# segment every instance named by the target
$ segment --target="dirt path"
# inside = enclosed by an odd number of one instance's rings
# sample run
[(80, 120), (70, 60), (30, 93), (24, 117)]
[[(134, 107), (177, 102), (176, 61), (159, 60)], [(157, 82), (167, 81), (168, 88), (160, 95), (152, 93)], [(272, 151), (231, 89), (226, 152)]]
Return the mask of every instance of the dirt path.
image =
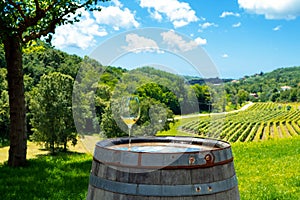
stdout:
[(284, 137), (281, 129), (280, 130), (280, 126), (276, 126), (275, 128), (277, 128), (278, 132), (278, 136), (279, 138), (283, 138)]
[(215, 113), (199, 114), (183, 115), (179, 116), (175, 116), (174, 120), (175, 119), (180, 119), (191, 118), (196, 117), (207, 116), (211, 116), (220, 115), (232, 113), (243, 111), (247, 109), (252, 105), (254, 104), (253, 102), (249, 102), (249, 103), (245, 105), (241, 108), (240, 109), (227, 112)]
[(261, 140), (267, 140), (269, 137), (269, 133), (271, 130), (271, 126), (270, 128), (269, 126), (270, 129), (268, 130), (267, 131), (267, 126), (265, 126), (263, 130), (263, 134), (261, 138)]

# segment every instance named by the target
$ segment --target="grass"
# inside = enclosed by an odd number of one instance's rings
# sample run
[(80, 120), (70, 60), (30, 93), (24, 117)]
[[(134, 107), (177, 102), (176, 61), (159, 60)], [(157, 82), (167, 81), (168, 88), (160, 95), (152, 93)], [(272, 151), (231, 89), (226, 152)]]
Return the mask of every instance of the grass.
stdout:
[[(300, 154), (300, 137), (294, 137), (294, 138), (245, 143), (234, 143), (232, 146), (234, 157), (235, 168), (238, 178), (240, 194), (242, 200), (286, 200), (296, 200), (300, 199), (300, 164), (299, 160)], [(20, 199), (24, 200), (45, 199), (70, 199), (74, 200), (81, 199), (86, 199), (90, 171), (92, 160), (92, 154), (70, 153), (64, 154), (62, 153), (55, 156), (47, 155), (37, 155), (33, 158), (29, 159), (27, 167), (11, 169), (4, 164), (0, 164), (0, 199), (11, 200)]]
[(271, 140), (260, 142), (240, 143), (236, 143), (232, 145), (234, 156), (235, 169), (237, 174), (239, 185), (240, 194), (242, 199), (254, 199), (261, 200), (259, 199), (274, 200), (290, 200), (292, 199), (296, 200), (300, 199), (300, 137), (299, 137), (276, 140)]
[(55, 200), (62, 199), (86, 199), (89, 177), (89, 173), (91, 169), (91, 161), (92, 157), (90, 154), (76, 153), (62, 153), (54, 156), (48, 155), (41, 155), (34, 159), (29, 159), (27, 167), (11, 169), (5, 165), (0, 165), (0, 199), (11, 200), (19, 200), (51, 199)]
[(191, 136), (191, 134), (178, 130), (177, 130), (179, 126), (180, 126), (184, 124), (189, 122), (190, 121), (199, 119), (199, 117), (197, 116), (195, 117), (179, 119), (175, 120), (175, 123), (171, 123), (170, 125), (170, 129), (167, 131), (162, 131), (157, 133), (156, 136)]

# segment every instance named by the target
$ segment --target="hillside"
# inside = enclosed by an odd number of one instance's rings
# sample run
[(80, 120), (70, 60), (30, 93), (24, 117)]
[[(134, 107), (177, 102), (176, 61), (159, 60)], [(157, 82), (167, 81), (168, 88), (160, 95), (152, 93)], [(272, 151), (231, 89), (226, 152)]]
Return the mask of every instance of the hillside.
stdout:
[[(81, 88), (83, 92), (87, 89), (94, 89), (94, 97), (89, 93), (82, 93), (81, 96), (87, 98), (85, 106), (89, 106), (89, 103), (95, 101), (95, 114), (91, 114), (85, 107), (78, 110), (78, 117), (83, 116), (89, 116), (89, 119), (85, 119), (80, 122), (85, 127), (81, 130), (91, 133), (100, 131), (99, 124), (103, 133), (110, 137), (127, 135), (117, 124), (112, 112), (111, 102), (117, 101), (118, 95), (131, 94), (138, 96), (141, 101), (141, 117), (137, 123), (140, 127), (152, 127), (151, 117), (164, 117), (171, 118), (175, 115), (182, 114), (188, 114), (200, 112), (221, 112), (238, 109), (247, 101), (260, 102), (272, 101), (275, 102), (295, 102), (300, 101), (300, 67), (281, 68), (268, 73), (262, 73), (244, 77), (237, 80), (213, 78), (204, 79), (173, 74), (149, 67), (144, 67), (129, 71), (118, 67), (108, 66), (103, 66), (98, 62), (87, 57), (82, 58), (75, 55), (70, 55), (41, 42), (37, 42), (32, 46), (27, 47), (23, 49), (23, 60), (24, 78), (27, 102), (28, 102), (27, 119), (29, 135), (35, 130), (31, 121), (33, 114), (30, 109), (31, 100), (34, 96), (32, 91), (37, 90), (42, 76), (57, 72), (63, 75), (68, 75), (72, 77), (74, 82), (74, 88)], [(0, 135), (0, 141), (8, 138), (9, 116), (8, 96), (4, 55), (2, 47), (0, 46), (0, 126), (1, 130)], [(154, 105), (156, 105), (165, 112), (156, 111), (154, 116), (149, 116), (150, 108)], [(168, 120), (163, 128), (159, 126), (152, 130), (158, 130), (162, 128), (168, 131), (170, 122)], [(141, 129), (136, 131), (141, 133), (145, 130)], [(85, 70), (80, 70), (83, 65)], [(96, 81), (91, 84), (90, 80)], [(72, 96), (68, 97), (72, 100)]]
[(240, 92), (247, 92), (249, 97), (248, 100), (255, 101), (260, 101), (264, 102), (269, 101), (289, 102), (293, 102), (300, 101), (300, 67), (279, 68), (271, 72), (257, 74), (250, 76), (246, 76), (242, 78), (237, 80), (233, 80), (232, 82), (228, 83), (226, 88), (227, 92), (232, 94)]
[(241, 142), (258, 141), (263, 140), (296, 137), (300, 134), (300, 103), (273, 103), (269, 102), (267, 103), (253, 103), (248, 109), (237, 112), (214, 114), (191, 119), (187, 122), (178, 127), (179, 131), (192, 134), (196, 136), (216, 138), (230, 142)]

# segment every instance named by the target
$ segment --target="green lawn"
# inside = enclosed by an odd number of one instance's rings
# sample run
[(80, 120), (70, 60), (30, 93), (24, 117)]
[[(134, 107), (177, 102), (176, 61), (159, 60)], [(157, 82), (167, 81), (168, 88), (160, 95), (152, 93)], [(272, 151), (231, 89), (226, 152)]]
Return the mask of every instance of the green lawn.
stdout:
[(56, 156), (46, 155), (42, 155), (34, 159), (30, 159), (27, 167), (12, 169), (4, 165), (0, 165), (0, 200), (19, 200), (51, 199), (55, 200), (62, 199), (68, 199), (73, 200), (86, 198), (89, 178), (89, 173), (91, 169), (92, 157), (90, 154), (74, 153), (70, 153), (64, 154), (62, 153)]
[[(234, 155), (235, 168), (237, 173), (241, 198), (249, 200), (255, 199), (259, 200), (292, 199), (296, 200), (300, 199), (300, 136), (295, 138), (246, 143), (235, 143), (232, 147)], [(30, 159), (28, 167), (22, 168), (12, 169), (3, 164), (0, 164), (0, 198), (5, 200), (14, 199), (30, 200), (37, 199), (73, 199), (85, 199), (87, 192), (89, 177), (89, 173), (91, 168), (92, 158), (91, 154), (69, 153), (67, 154), (59, 154), (55, 156), (43, 155)]]
[(299, 200), (300, 198), (300, 136), (288, 139), (271, 140), (260, 142), (238, 143), (233, 144), (232, 147), (234, 155), (234, 160), (236, 172), (238, 177), (240, 194), (242, 199), (253, 199), (280, 200), (284, 199), (288, 200), (292, 199)]

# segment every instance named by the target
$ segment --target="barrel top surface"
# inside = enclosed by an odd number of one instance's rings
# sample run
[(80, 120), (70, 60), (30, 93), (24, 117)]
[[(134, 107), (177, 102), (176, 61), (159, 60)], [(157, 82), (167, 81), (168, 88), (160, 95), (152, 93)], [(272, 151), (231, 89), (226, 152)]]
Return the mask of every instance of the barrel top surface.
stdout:
[[(230, 162), (233, 160), (230, 144), (224, 141), (209, 139), (185, 137), (135, 137), (131, 139), (131, 147), (128, 151), (121, 149), (129, 143), (129, 138), (119, 138), (104, 140), (97, 143), (94, 154), (94, 160), (103, 163), (114, 166), (140, 168), (150, 168), (154, 169), (161, 168), (190, 168), (207, 167)], [(153, 152), (149, 151), (130, 151), (133, 146), (142, 146), (148, 148), (148, 144), (150, 149), (153, 147), (158, 146), (163, 149)], [(165, 146), (166, 145), (168, 150), (163, 150)], [(182, 149), (179, 151), (176, 149)]]
[[(179, 148), (184, 148), (189, 149), (187, 153), (191, 152), (195, 152), (211, 150), (215, 150), (227, 148), (230, 148), (230, 144), (226, 142), (219, 140), (209, 139), (203, 138), (181, 137), (134, 137), (130, 139), (132, 146), (147, 146), (151, 147), (160, 146), (173, 146)], [(129, 144), (129, 138), (116, 138), (99, 141), (96, 145), (96, 147), (105, 148), (113, 150), (118, 150), (122, 151), (122, 148), (117, 148), (120, 147), (125, 146)], [(142, 151), (141, 152), (135, 151), (130, 151), (132, 152), (139, 153), (143, 152), (144, 153), (161, 153), (163, 152), (158, 152), (148, 151), (150, 152)], [(183, 153), (176, 150), (172, 152), (168, 151), (163, 153)]]

